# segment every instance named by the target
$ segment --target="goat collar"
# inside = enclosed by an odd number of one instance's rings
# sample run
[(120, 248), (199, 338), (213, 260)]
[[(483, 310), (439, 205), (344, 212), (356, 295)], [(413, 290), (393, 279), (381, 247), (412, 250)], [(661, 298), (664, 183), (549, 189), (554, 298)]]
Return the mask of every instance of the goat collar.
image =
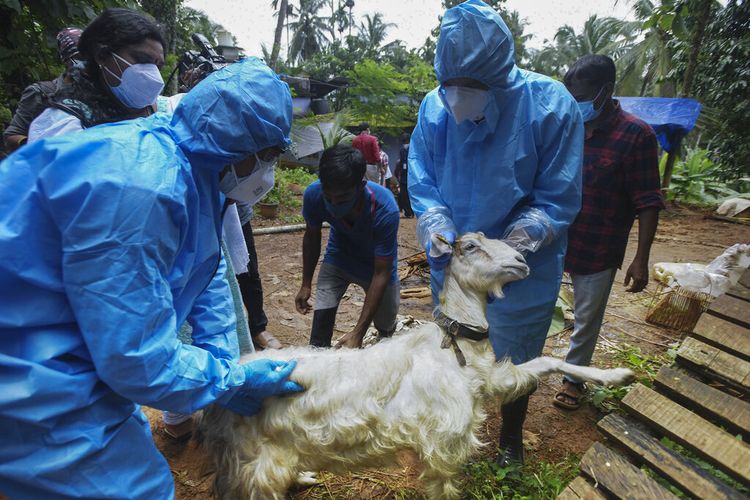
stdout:
[(452, 347), (456, 355), (458, 363), (462, 367), (466, 366), (466, 360), (456, 341), (456, 337), (463, 337), (475, 341), (480, 341), (488, 338), (489, 334), (487, 329), (479, 330), (470, 327), (447, 316), (438, 309), (435, 315), (435, 323), (444, 330), (445, 336), (441, 344), (441, 348), (445, 349)]
[(487, 328), (479, 330), (468, 326), (453, 319), (447, 316), (438, 309), (435, 315), (435, 322), (441, 327), (446, 330), (449, 335), (454, 336), (463, 337), (475, 341), (479, 341), (487, 339), (489, 336)]

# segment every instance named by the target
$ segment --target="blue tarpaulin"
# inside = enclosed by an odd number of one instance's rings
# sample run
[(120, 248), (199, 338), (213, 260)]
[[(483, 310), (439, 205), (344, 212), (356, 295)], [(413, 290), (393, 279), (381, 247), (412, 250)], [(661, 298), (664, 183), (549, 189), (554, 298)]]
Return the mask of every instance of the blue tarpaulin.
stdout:
[(620, 102), (622, 109), (636, 116), (647, 123), (655, 130), (659, 143), (665, 151), (670, 152), (693, 128), (698, 118), (702, 105), (693, 99), (685, 98), (630, 97), (616, 97)]

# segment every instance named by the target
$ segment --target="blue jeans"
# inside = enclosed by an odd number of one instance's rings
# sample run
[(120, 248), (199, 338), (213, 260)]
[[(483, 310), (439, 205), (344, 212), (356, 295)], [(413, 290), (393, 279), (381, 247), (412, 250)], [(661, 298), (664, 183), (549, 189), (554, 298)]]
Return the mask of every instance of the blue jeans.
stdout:
[[(592, 358), (598, 338), (608, 299), (617, 269), (613, 268), (596, 273), (587, 275), (577, 274), (571, 274), (574, 291), (574, 308), (575, 318), (574, 331), (571, 337), (571, 345), (564, 361), (581, 366), (588, 366)], [(573, 377), (565, 376), (567, 380), (575, 383), (580, 382)]]

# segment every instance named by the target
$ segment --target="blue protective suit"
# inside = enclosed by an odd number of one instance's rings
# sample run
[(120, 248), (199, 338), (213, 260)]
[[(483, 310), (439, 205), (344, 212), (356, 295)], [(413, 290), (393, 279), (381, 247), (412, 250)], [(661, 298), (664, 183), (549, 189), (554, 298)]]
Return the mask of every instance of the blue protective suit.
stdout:
[[(245, 381), (244, 371), (235, 361), (238, 355), (234, 315), (220, 255), (221, 203), (217, 180), (221, 167), (266, 147), (288, 145), (292, 116), (291, 95), (287, 85), (257, 59), (249, 59), (212, 74), (186, 95), (171, 117), (160, 113), (143, 119), (95, 127), (76, 134), (40, 141), (22, 148), (0, 164), (0, 451), (0, 491), (12, 498), (172, 498), (174, 488), (169, 466), (153, 444), (147, 420), (138, 405), (189, 413), (215, 401), (227, 401)], [(193, 327), (194, 345), (182, 345), (175, 331), (186, 319)]]
[[(532, 231), (546, 246), (526, 256), (531, 272), (527, 279), (507, 285), (505, 298), (488, 305), (487, 314), (490, 327), (490, 338), (498, 358), (509, 355), (516, 364), (541, 354), (556, 300), (563, 268), (567, 228), (580, 209), (583, 144), (583, 123), (576, 103), (562, 84), (546, 77), (517, 68), (514, 63), (513, 36), (495, 10), (478, 0), (470, 0), (445, 12), (434, 63), (439, 83), (456, 78), (468, 78), (480, 81), (490, 88), (490, 98), (482, 121), (476, 124), (467, 120), (457, 125), (444, 106), (436, 89), (430, 92), (421, 103), (417, 125), (410, 142), (409, 163), (409, 192), (413, 209), (419, 216), (431, 207), (446, 207), (458, 233), (481, 231), (491, 238), (501, 238), (512, 222), (536, 207), (549, 219)], [(433, 298), (442, 286), (442, 273), (432, 270)]]

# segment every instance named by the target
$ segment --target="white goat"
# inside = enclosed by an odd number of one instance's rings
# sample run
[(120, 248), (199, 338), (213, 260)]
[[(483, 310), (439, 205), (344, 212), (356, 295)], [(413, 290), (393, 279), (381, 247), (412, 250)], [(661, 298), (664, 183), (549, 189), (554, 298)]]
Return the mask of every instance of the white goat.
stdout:
[[(459, 493), (455, 482), (462, 466), (482, 444), (476, 436), (486, 416), (483, 406), (487, 397), (500, 403), (510, 401), (534, 389), (540, 376), (560, 372), (604, 384), (624, 384), (632, 379), (632, 371), (623, 368), (607, 370), (569, 365), (556, 358), (542, 357), (517, 366), (507, 361), (497, 362), (487, 337), (486, 296), (490, 291), (500, 298), (503, 284), (525, 277), (529, 271), (521, 255), (501, 241), (486, 239), (482, 233), (466, 233), (453, 246), (454, 256), (446, 272), (440, 307), (444, 327), (432, 322), (363, 350), (324, 350), (302, 347), (256, 353), (243, 358), (242, 362), (261, 357), (299, 360), (292, 378), (307, 388), (304, 393), (265, 400), (261, 413), (253, 417), (241, 417), (216, 405), (206, 410), (199, 430), (216, 466), (216, 493), (223, 499), (282, 499), (301, 471), (329, 470), (336, 473), (395, 464), (398, 451), (413, 450), (425, 464), (422, 477), (430, 498), (456, 498)], [(485, 337), (478, 341), (463, 338), (464, 333)], [(433, 245), (447, 244), (433, 237)], [(459, 358), (466, 358), (462, 367)]]

